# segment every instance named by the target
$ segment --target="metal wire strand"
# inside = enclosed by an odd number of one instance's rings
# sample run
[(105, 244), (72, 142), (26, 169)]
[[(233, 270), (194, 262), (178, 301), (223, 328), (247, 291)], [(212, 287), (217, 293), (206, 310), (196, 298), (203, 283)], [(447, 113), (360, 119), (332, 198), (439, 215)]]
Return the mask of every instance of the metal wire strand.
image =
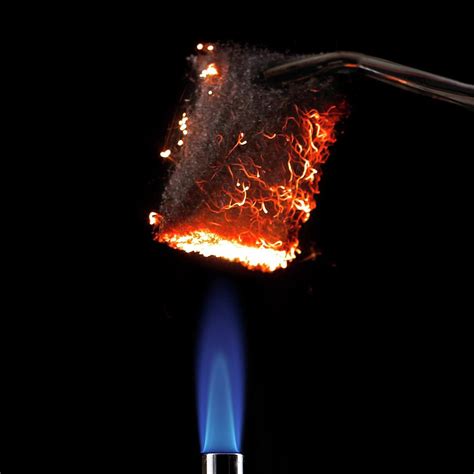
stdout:
[(285, 82), (306, 78), (310, 76), (355, 71), (360, 71), (367, 76), (403, 89), (462, 106), (474, 111), (474, 85), (464, 83), (448, 78), (379, 58), (355, 52), (340, 51), (312, 56), (273, 67), (263, 73), (264, 79)]

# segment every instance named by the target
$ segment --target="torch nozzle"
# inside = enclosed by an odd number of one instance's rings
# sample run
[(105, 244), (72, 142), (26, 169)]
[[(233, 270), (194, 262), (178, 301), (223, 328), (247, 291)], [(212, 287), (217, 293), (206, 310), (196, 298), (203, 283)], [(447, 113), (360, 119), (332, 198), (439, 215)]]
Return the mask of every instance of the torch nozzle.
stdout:
[(202, 474), (243, 474), (243, 455), (239, 453), (208, 453), (202, 455)]
[(264, 79), (286, 82), (302, 79), (312, 76), (346, 72), (360, 71), (369, 77), (416, 93), (452, 103), (474, 110), (474, 85), (464, 83), (448, 78), (383, 59), (356, 52), (339, 51), (339, 52), (324, 53), (289, 62), (270, 68), (263, 73)]

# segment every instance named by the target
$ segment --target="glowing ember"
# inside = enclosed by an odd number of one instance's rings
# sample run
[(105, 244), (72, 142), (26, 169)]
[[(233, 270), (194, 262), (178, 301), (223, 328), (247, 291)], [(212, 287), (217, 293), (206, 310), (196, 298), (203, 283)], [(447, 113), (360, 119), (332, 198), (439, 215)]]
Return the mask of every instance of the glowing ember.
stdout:
[(209, 76), (214, 76), (218, 75), (218, 71), (214, 63), (212, 63), (208, 65), (207, 68), (202, 71), (200, 75), (201, 78), (206, 78)]
[(248, 246), (233, 240), (226, 240), (217, 234), (204, 230), (200, 231), (195, 231), (186, 235), (166, 235), (162, 236), (163, 241), (168, 243), (172, 247), (180, 249), (188, 252), (196, 252), (206, 257), (213, 256), (223, 258), (228, 260), (242, 263), (249, 268), (258, 269), (265, 271), (273, 271), (279, 268), (286, 268), (288, 262), (295, 258), (296, 249), (290, 249), (289, 251), (277, 250), (262, 242), (253, 246)]
[[(321, 166), (329, 157), (329, 148), (335, 141), (335, 126), (345, 111), (342, 102), (327, 101), (321, 94), (319, 84), (298, 84), (283, 93), (253, 83), (254, 74), (243, 64), (242, 50), (237, 51), (235, 58), (221, 47), (213, 56), (214, 63), (207, 64), (205, 55), (194, 62), (200, 78), (216, 77), (213, 88), (218, 94), (210, 98), (211, 92), (204, 85), (193, 106), (188, 106), (174, 133), (185, 135), (192, 129), (185, 148), (182, 140), (171, 139), (179, 145), (172, 152), (177, 166), (168, 184), (158, 218), (150, 216), (150, 222), (154, 227), (155, 239), (174, 248), (207, 256), (214, 256), (241, 263), (248, 268), (270, 272), (287, 266), (300, 253), (298, 235), (301, 226), (309, 219), (311, 211), (316, 207), (315, 195), (319, 192)], [(168, 149), (160, 155), (168, 158), (172, 151)]]
[(159, 214), (155, 212), (150, 212), (149, 215), (149, 221), (150, 225), (158, 225), (160, 224), (162, 220), (162, 216)]

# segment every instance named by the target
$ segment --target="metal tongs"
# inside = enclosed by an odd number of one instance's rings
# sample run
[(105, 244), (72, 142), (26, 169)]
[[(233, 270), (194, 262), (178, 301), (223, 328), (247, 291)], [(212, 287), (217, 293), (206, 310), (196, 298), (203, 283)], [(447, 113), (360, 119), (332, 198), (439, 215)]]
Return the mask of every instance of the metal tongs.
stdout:
[(263, 73), (264, 79), (286, 82), (306, 78), (310, 76), (356, 71), (360, 71), (369, 77), (409, 91), (452, 103), (474, 110), (474, 85), (464, 83), (448, 78), (379, 58), (355, 52), (340, 51), (340, 52), (325, 53), (286, 63), (269, 69)]

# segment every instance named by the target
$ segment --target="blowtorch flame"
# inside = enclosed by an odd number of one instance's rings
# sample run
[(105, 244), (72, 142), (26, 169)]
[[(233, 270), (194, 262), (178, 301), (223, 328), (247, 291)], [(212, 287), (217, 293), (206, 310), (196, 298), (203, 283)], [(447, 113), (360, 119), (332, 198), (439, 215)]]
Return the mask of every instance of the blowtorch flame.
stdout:
[(239, 317), (238, 302), (232, 288), (223, 282), (219, 282), (213, 286), (206, 305), (202, 326), (199, 334), (197, 352), (197, 395), (201, 448), (202, 453), (222, 453), (239, 452), (242, 434), (244, 407), (244, 351), (241, 327)]

